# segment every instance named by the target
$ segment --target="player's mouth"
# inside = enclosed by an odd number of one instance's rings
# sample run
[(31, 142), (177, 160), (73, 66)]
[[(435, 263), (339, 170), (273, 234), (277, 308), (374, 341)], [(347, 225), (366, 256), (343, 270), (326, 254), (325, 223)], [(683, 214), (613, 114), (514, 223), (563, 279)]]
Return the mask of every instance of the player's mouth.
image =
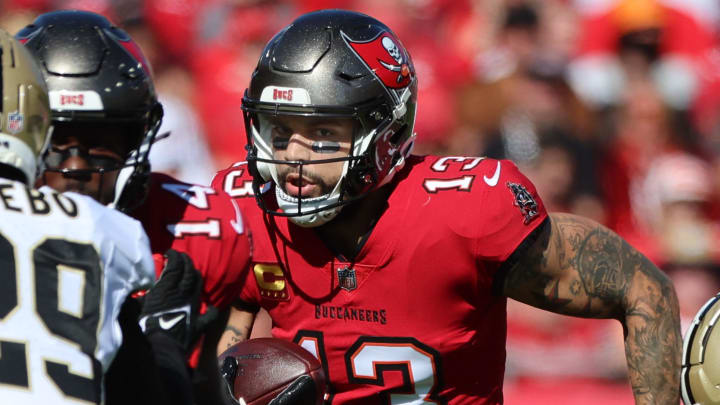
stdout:
[(319, 196), (321, 189), (321, 187), (306, 176), (301, 176), (297, 173), (288, 173), (284, 180), (284, 189), (287, 194), (294, 197), (301, 197), (306, 198)]

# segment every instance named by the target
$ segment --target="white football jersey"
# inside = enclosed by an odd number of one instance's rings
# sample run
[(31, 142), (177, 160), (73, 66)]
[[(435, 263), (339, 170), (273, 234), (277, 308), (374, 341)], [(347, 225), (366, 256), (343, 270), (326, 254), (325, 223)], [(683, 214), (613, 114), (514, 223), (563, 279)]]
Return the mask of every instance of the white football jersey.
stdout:
[(39, 190), (27, 188), (21, 183), (0, 179), (0, 404), (50, 404), (103, 403), (103, 376), (121, 345), (122, 335), (117, 319), (122, 304), (133, 291), (149, 287), (155, 279), (154, 266), (147, 237), (140, 223), (87, 197), (74, 193), (61, 194), (46, 188)]

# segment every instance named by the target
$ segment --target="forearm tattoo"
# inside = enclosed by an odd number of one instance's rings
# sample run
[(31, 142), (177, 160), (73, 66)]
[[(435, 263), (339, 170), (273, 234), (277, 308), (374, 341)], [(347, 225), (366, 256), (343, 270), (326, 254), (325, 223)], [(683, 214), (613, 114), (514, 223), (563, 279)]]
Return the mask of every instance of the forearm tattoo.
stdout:
[(251, 326), (246, 326), (242, 327), (242, 331), (235, 327), (231, 325), (226, 325), (225, 332), (231, 332), (230, 341), (226, 345), (226, 349), (227, 349), (236, 344), (245, 341), (249, 338), (251, 331)]
[(504, 281), (504, 292), (508, 296), (538, 307), (563, 314), (597, 318), (616, 318), (622, 322), (625, 333), (625, 348), (629, 374), (636, 402), (644, 404), (678, 404), (680, 358), (682, 341), (679, 323), (679, 309), (674, 289), (668, 277), (641, 254), (616, 234), (604, 227), (586, 219), (570, 215), (554, 214), (538, 239), (508, 271)]

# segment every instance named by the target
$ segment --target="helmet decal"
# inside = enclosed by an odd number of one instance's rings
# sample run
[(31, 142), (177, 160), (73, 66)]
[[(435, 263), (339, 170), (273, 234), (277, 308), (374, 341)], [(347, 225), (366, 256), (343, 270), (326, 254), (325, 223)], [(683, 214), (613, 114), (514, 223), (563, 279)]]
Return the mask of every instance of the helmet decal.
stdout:
[(350, 39), (346, 34), (342, 34), (345, 40), (355, 53), (386, 87), (394, 89), (406, 88), (410, 84), (415, 73), (408, 56), (402, 47), (398, 45), (399, 41), (387, 32), (382, 32), (379, 36), (372, 40), (365, 42), (357, 42)]
[(260, 100), (263, 101), (275, 103), (294, 104), (311, 104), (311, 101), (309, 93), (306, 89), (300, 88), (284, 87), (272, 86), (268, 86), (263, 89)]
[(49, 93), (50, 107), (54, 110), (65, 110), (102, 111), (104, 108), (101, 97), (96, 91), (90, 90), (83, 90), (79, 91), (73, 90), (51, 90)]
[(152, 76), (153, 74), (152, 68), (139, 47), (125, 32), (113, 29), (115, 27), (104, 29), (104, 32), (117, 41), (140, 65), (147, 75)]
[(14, 111), (7, 114), (7, 131), (12, 134), (16, 134), (23, 130), (24, 126), (24, 114), (18, 111)]

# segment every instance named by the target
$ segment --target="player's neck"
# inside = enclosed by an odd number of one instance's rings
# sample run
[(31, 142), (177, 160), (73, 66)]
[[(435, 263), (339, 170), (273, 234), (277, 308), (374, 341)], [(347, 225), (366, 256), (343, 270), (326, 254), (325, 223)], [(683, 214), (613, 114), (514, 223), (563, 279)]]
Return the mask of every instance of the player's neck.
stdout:
[(390, 191), (388, 187), (371, 193), (357, 202), (344, 207), (338, 216), (327, 224), (316, 228), (317, 234), (332, 251), (348, 260), (352, 260), (359, 252), (372, 231), (375, 225), (387, 207), (387, 198)]

